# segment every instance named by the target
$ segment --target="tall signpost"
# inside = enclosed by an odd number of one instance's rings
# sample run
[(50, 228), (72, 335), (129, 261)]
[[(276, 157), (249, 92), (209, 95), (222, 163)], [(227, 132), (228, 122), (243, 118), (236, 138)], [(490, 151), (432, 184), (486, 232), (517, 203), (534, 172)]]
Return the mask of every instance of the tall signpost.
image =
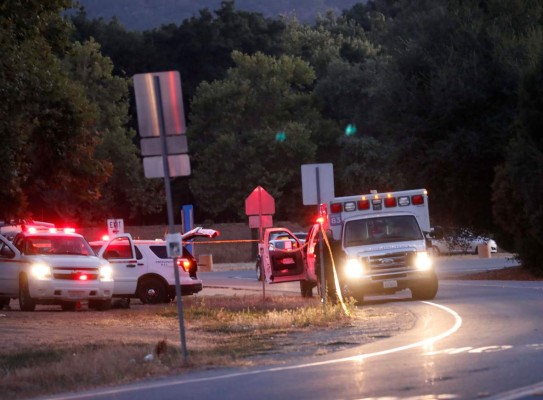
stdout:
[[(275, 200), (265, 189), (258, 185), (245, 200), (246, 215), (249, 216), (249, 224), (250, 228), (259, 228), (259, 244), (263, 239), (263, 228), (272, 227), (273, 223), (272, 216), (275, 212)], [(260, 264), (262, 280), (263, 299), (265, 299), (265, 279), (264, 264), (262, 261)]]
[(141, 138), (141, 150), (145, 175), (148, 178), (164, 178), (169, 230), (167, 237), (167, 243), (168, 255), (173, 258), (176, 294), (183, 361), (187, 363), (187, 354), (183, 314), (182, 295), (180, 286), (179, 271), (177, 265), (177, 258), (182, 255), (181, 234), (175, 234), (170, 177), (175, 176), (187, 176), (191, 174), (187, 142), (185, 134), (186, 129), (181, 88), (181, 81), (178, 71), (167, 71), (154, 73), (138, 74), (134, 75), (134, 83), (138, 120), (139, 134)]
[[(306, 164), (301, 166), (303, 201), (303, 205), (317, 205), (319, 214), (321, 210), (320, 204), (329, 202), (335, 197), (334, 190), (333, 164), (327, 163), (325, 164)], [(320, 270), (321, 280), (321, 301), (326, 305), (326, 288), (324, 268), (323, 250), (323, 240), (322, 234), (319, 243)]]

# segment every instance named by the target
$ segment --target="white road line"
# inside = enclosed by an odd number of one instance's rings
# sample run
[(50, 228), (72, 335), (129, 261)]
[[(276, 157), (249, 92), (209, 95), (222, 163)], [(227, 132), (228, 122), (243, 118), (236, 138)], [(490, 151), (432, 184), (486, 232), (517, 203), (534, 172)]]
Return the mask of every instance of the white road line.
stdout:
[(361, 361), (366, 359), (394, 353), (428, 345), (443, 339), (455, 333), (462, 326), (462, 319), (457, 312), (448, 307), (431, 302), (423, 301), (423, 303), (436, 307), (452, 315), (455, 321), (452, 327), (440, 334), (411, 344), (371, 353), (324, 361), (301, 364), (248, 371), (232, 373), (216, 376), (200, 378), (186, 379), (181, 378), (175, 381), (147, 383), (132, 385), (128, 387), (112, 389), (99, 390), (86, 394), (76, 394), (47, 397), (47, 399), (64, 400), (93, 398), (97, 396), (111, 395), (135, 391), (143, 389), (150, 389), (195, 383), (210, 381), (221, 380), (258, 374), (315, 367), (319, 366), (356, 361)]

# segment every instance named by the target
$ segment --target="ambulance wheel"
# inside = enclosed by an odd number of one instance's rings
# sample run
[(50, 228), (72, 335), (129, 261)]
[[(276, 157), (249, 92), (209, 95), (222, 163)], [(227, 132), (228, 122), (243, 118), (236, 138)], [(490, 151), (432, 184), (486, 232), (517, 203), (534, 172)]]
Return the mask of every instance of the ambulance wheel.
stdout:
[(155, 277), (147, 277), (142, 280), (138, 285), (137, 294), (141, 302), (145, 304), (158, 304), (167, 302), (169, 300), (167, 288), (165, 284), (159, 279)]
[(301, 296), (305, 298), (309, 298), (313, 297), (313, 287), (315, 286), (314, 282), (306, 281), (300, 281), (300, 286)]
[(438, 282), (436, 274), (429, 278), (422, 281), (417, 285), (410, 288), (413, 300), (430, 300), (434, 299), (437, 293), (438, 289)]
[(20, 279), (19, 292), (19, 303), (21, 311), (34, 311), (36, 306), (36, 302), (30, 295), (29, 287), (28, 282), (26, 275), (22, 275)]
[(61, 303), (61, 307), (63, 311), (76, 311), (77, 307), (77, 302), (64, 301)]

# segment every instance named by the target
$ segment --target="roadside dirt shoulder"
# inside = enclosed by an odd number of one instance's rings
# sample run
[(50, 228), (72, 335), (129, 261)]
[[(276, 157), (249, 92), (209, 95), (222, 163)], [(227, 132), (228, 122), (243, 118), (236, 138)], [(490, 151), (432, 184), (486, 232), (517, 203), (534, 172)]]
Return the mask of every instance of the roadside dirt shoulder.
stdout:
[[(54, 307), (41, 306), (39, 310), (31, 313), (19, 311), (17, 302), (11, 301), (11, 310), (0, 310), (0, 324), (4, 336), (11, 338), (0, 342), (0, 354), (6, 354), (26, 349), (30, 350), (52, 346), (57, 348), (75, 345), (119, 342), (126, 343), (148, 343), (151, 350), (158, 340), (165, 340), (171, 343), (179, 343), (179, 327), (177, 318), (162, 318), (157, 316), (155, 308), (165, 306), (148, 306), (135, 302), (130, 309), (115, 309), (105, 312), (89, 311), (83, 303), (82, 309), (76, 312), (63, 312)], [(264, 352), (251, 357), (251, 363), (258, 364), (275, 363), (306, 356), (316, 356), (360, 345), (398, 334), (409, 329), (415, 324), (416, 318), (406, 307), (392, 304), (376, 304), (355, 308), (352, 313), (352, 322), (347, 326), (337, 328), (291, 329), (275, 335), (272, 339), (273, 347)], [(197, 332), (192, 332), (190, 321), (185, 321), (188, 347), (194, 342), (198, 341)], [(177, 307), (173, 302), (170, 306), (175, 313)]]

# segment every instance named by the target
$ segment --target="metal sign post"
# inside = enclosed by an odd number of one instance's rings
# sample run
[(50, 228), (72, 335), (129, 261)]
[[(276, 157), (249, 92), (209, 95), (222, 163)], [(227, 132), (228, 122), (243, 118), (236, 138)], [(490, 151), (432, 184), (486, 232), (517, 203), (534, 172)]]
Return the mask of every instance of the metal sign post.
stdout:
[[(249, 216), (249, 224), (252, 229), (254, 227), (255, 221), (250, 217), (254, 216), (258, 216), (258, 224), (256, 225), (259, 229), (259, 245), (263, 239), (263, 228), (273, 226), (271, 215), (275, 214), (275, 200), (265, 189), (259, 186), (245, 199), (246, 215)], [(262, 284), (263, 300), (265, 300), (265, 273), (263, 260), (261, 259), (260, 267), (261, 269)]]
[[(303, 205), (317, 205), (319, 216), (321, 212), (320, 204), (327, 202), (335, 197), (334, 192), (333, 165), (329, 163), (325, 164), (306, 164), (301, 166), (303, 201)], [(323, 250), (324, 240), (322, 232), (319, 242), (320, 271), (321, 279), (321, 299), (324, 305), (326, 302), (326, 287), (324, 267), (324, 248)]]
[(134, 75), (134, 86), (138, 119), (139, 134), (141, 138), (141, 150), (143, 158), (144, 173), (147, 178), (164, 178), (169, 230), (167, 237), (169, 254), (172, 258), (175, 278), (175, 285), (183, 359), (186, 365), (187, 358), (182, 299), (177, 259), (182, 253), (182, 244), (180, 238), (174, 234), (174, 223), (170, 176), (190, 176), (190, 162), (186, 137), (184, 135), (186, 128), (182, 97), (180, 74), (176, 71), (167, 71), (141, 74)]
[[(326, 304), (326, 286), (324, 266), (324, 254), (323, 247), (324, 241), (323, 234), (325, 234), (321, 231), (319, 242), (320, 273), (321, 277), (321, 300), (324, 307)], [(316, 188), (318, 213), (320, 213), (321, 196), (320, 191), (319, 168), (318, 165), (315, 170), (316, 184)]]
[[(173, 235), (175, 232), (171, 191), (170, 178), (166, 137), (164, 130), (164, 119), (162, 105), (160, 83), (159, 77), (157, 75), (154, 79), (154, 88), (157, 101), (157, 110), (159, 117), (159, 130), (162, 146), (162, 154), (164, 173), (164, 179), (166, 195), (168, 220), (169, 226), (169, 233)], [(186, 364), (188, 354), (187, 354), (182, 299), (182, 295), (180, 285), (179, 271), (177, 265), (177, 258), (173, 257), (173, 264), (175, 279), (176, 296), (179, 320), (179, 325), (183, 359)]]

